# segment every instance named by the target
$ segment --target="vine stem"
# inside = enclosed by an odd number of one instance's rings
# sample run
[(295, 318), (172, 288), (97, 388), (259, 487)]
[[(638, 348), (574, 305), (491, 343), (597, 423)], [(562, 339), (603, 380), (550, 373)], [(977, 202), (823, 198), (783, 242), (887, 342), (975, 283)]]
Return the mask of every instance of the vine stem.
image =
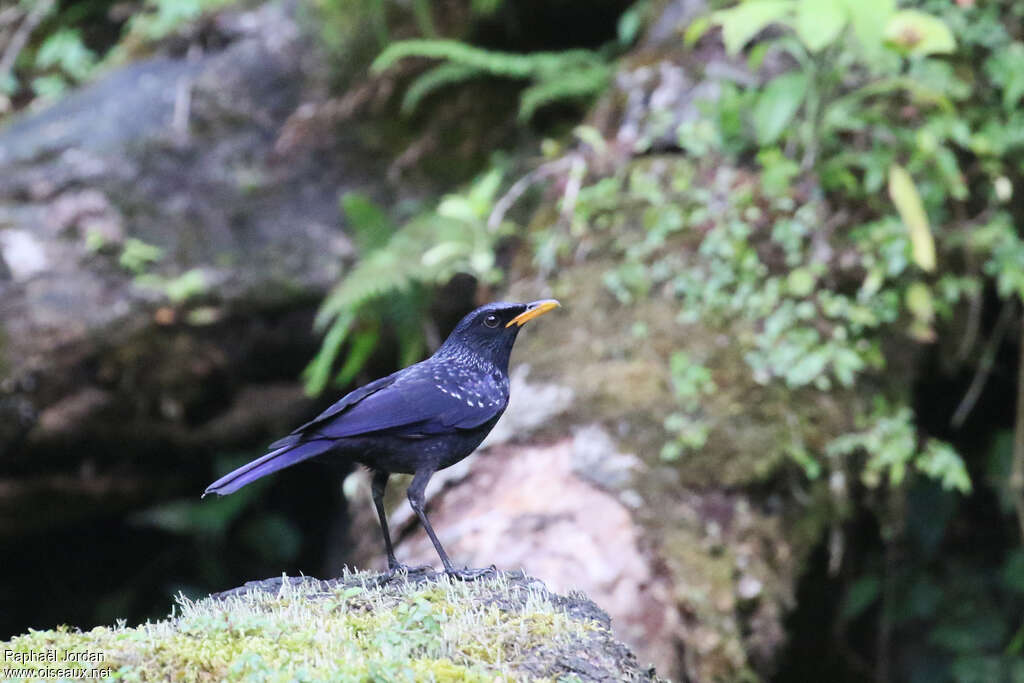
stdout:
[(495, 204), (493, 210), (489, 216), (487, 226), (489, 230), (494, 231), (498, 229), (506, 213), (519, 198), (534, 184), (541, 180), (564, 171), (572, 166), (576, 157), (576, 154), (570, 154), (553, 161), (543, 164), (520, 178), (508, 190)]
[(1005, 304), (998, 318), (990, 338), (986, 344), (978, 364), (977, 370), (967, 391), (951, 419), (951, 425), (959, 430), (973, 409), (983, 390), (994, 365), (997, 354), (1007, 330), (1012, 320), (1015, 309), (1014, 301), (1010, 301)]
[[(1009, 484), (1017, 515), (1022, 541), (1024, 541), (1024, 335), (1021, 337), (1018, 376), (1018, 385), (1012, 466)], [(1022, 325), (1024, 325), (1024, 316), (1022, 316)]]

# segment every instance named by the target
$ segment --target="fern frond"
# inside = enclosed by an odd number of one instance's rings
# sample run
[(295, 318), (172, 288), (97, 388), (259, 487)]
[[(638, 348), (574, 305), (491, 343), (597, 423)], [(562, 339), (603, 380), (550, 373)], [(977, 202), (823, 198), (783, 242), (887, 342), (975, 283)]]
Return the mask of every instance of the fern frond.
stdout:
[(467, 66), (473, 67), (491, 74), (515, 78), (527, 78), (535, 71), (530, 56), (493, 51), (474, 47), (459, 41), (447, 40), (413, 39), (393, 42), (374, 60), (371, 69), (377, 72), (383, 71), (403, 59), (413, 57), (440, 59)]
[[(498, 276), (493, 249), (497, 234), (488, 229), (486, 222), (501, 183), (502, 171), (495, 169), (481, 177), (462, 194), (447, 195), (434, 211), (426, 211), (407, 222), (383, 243), (381, 231), (390, 229), (392, 224), (386, 213), (370, 200), (359, 195), (346, 195), (342, 203), (353, 229), (364, 233), (359, 239), (363, 247), (363, 257), (329, 293), (317, 314), (313, 327), (319, 331), (328, 330), (320, 351), (304, 372), (308, 392), (318, 394), (329, 380), (332, 368), (344, 343), (348, 340), (348, 356), (336, 378), (339, 383), (348, 383), (365, 364), (377, 343), (381, 321), (396, 318), (395, 324), (411, 329), (421, 320), (426, 305), (419, 293), (462, 273), (469, 273), (483, 280), (493, 280)], [(423, 334), (408, 330), (400, 347), (404, 357), (418, 355), (423, 347)], [(356, 320), (367, 320), (371, 302), (375, 306), (372, 315), (376, 322), (359, 332), (350, 331)]]
[(449, 62), (437, 66), (425, 72), (419, 76), (411, 83), (404, 96), (401, 109), (403, 113), (408, 114), (412, 113), (424, 98), (435, 91), (446, 86), (466, 81), (479, 76), (484, 73), (480, 69), (462, 64)]
[(604, 65), (601, 66), (567, 71), (557, 76), (540, 81), (526, 88), (520, 96), (519, 120), (524, 121), (530, 120), (538, 109), (559, 100), (589, 97), (601, 92), (607, 85), (611, 76), (611, 69)]
[(336, 386), (342, 387), (350, 383), (367, 363), (376, 347), (380, 337), (380, 324), (375, 324), (371, 327), (352, 334), (352, 340), (345, 361), (335, 377), (334, 382)]
[(577, 49), (560, 52), (541, 52), (522, 54), (489, 50), (472, 46), (456, 40), (440, 40), (415, 39), (393, 42), (373, 62), (371, 69), (377, 72), (383, 71), (403, 59), (413, 57), (437, 59), (473, 68), (494, 76), (522, 79), (536, 77), (543, 78), (570, 69), (583, 68), (603, 63), (601, 57), (592, 50)]
[(371, 301), (388, 293), (405, 289), (416, 274), (408, 261), (386, 247), (361, 260), (328, 295), (317, 314), (314, 323), (315, 329), (322, 330), (336, 316), (347, 311), (355, 311)]
[(302, 375), (307, 393), (314, 396), (322, 392), (330, 377), (331, 368), (355, 318), (354, 314), (349, 313), (337, 316), (327, 333), (318, 352), (303, 371)]
[(346, 218), (349, 231), (361, 253), (366, 253), (384, 245), (396, 231), (396, 226), (384, 210), (365, 195), (354, 192), (346, 192), (340, 200), (342, 210)]

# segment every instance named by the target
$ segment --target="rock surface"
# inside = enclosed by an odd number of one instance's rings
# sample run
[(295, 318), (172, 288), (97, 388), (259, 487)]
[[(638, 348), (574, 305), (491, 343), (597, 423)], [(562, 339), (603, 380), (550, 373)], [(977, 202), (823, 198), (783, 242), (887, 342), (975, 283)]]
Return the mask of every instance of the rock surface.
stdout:
[[(355, 186), (372, 193), (384, 182), (376, 161), (343, 134), (319, 149), (279, 157), (272, 148), (282, 126), (322, 77), (287, 3), (275, 3), (221, 17), (226, 46), (212, 53), (150, 58), (114, 71), (38, 113), (28, 115), (0, 130), (0, 477), (0, 535), (20, 533), (96, 513), (123, 510), (148, 499), (174, 494), (183, 452), (195, 453), (194, 466), (205, 468), (211, 449), (231, 448), (287, 428), (310, 409), (294, 379), (317, 346), (309, 327), (313, 311), (353, 252), (340, 223), (338, 193)], [(61, 502), (56, 513), (32, 519), (18, 513), (28, 501), (48, 494)], [(136, 467), (140, 451), (147, 454), (145, 466)]]
[[(628, 648), (614, 638), (609, 617), (583, 594), (558, 595), (548, 591), (542, 582), (520, 572), (499, 572), (473, 582), (454, 581), (432, 572), (415, 572), (390, 578), (374, 573), (344, 574), (341, 578), (323, 581), (307, 577), (282, 577), (253, 582), (197, 602), (181, 599), (175, 617), (137, 627), (95, 628), (88, 632), (36, 631), (2, 643), (5, 650), (24, 659), (52, 652), (58, 662), (69, 652), (91, 652), (103, 657), (96, 665), (129, 680), (170, 680), (202, 674), (216, 680), (229, 675), (264, 680), (440, 680), (465, 683), (488, 680), (566, 680), (612, 682), (661, 680), (652, 669), (640, 666)], [(28, 660), (25, 679), (43, 678), (41, 669), (49, 664)]]

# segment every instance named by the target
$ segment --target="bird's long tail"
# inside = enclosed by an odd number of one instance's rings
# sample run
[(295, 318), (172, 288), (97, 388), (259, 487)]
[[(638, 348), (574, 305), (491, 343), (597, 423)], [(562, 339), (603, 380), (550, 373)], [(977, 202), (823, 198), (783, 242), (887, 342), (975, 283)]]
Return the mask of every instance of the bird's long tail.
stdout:
[(321, 454), (330, 449), (335, 442), (328, 439), (319, 439), (279, 448), (225, 475), (206, 488), (203, 496), (213, 493), (220, 495), (227, 495), (252, 482), (267, 475)]

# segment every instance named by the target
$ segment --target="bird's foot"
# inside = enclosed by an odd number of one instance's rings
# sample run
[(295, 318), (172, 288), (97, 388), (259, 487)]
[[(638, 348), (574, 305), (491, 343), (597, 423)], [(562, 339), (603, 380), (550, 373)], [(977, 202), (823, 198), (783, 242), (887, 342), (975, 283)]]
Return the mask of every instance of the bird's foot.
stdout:
[(466, 581), (470, 581), (489, 576), (494, 576), (498, 573), (495, 564), (488, 567), (476, 569), (467, 567), (459, 569), (450, 568), (445, 570), (447, 575), (455, 579)]
[(434, 568), (430, 565), (424, 565), (412, 566), (396, 562), (389, 566), (389, 569), (384, 578), (385, 581), (389, 581), (397, 577), (406, 577), (410, 575), (433, 572)]

